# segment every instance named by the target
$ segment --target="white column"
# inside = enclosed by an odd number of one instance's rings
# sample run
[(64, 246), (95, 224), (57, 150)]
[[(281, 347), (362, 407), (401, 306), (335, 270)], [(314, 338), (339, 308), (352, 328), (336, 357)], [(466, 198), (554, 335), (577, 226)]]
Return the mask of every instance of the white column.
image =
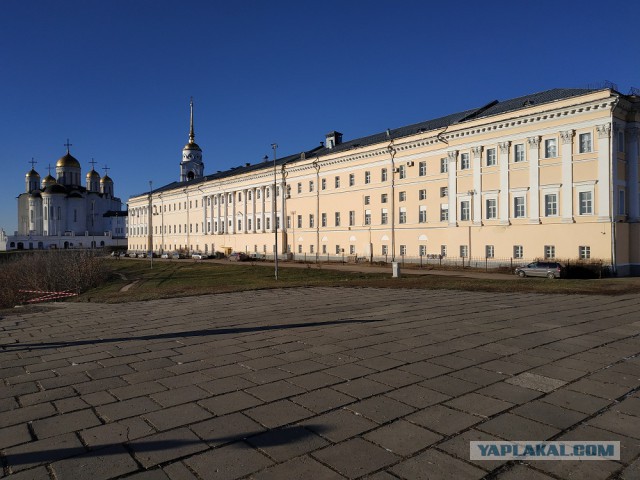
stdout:
[(449, 210), (449, 226), (457, 226), (457, 184), (456, 180), (457, 170), (457, 158), (458, 150), (447, 152), (448, 158), (448, 188)]
[(206, 236), (207, 230), (208, 232), (207, 225), (208, 209), (209, 207), (207, 203), (207, 196), (206, 196), (201, 197), (201, 198), (203, 213), (203, 220), (201, 233)]
[(216, 195), (217, 199), (217, 228), (216, 233), (221, 235), (222, 231), (222, 221), (221, 216), (222, 212), (221, 201), (222, 197), (220, 193)]
[(632, 126), (625, 130), (625, 157), (627, 162), (629, 175), (628, 182), (628, 194), (627, 196), (629, 221), (638, 221), (640, 215), (639, 180), (639, 161), (640, 163), (639, 152), (640, 128), (636, 126)]
[(256, 193), (257, 189), (256, 188), (252, 188), (252, 233), (256, 233)]
[(212, 234), (216, 232), (214, 230), (215, 222), (215, 217), (214, 212), (215, 207), (214, 200), (215, 196), (210, 194), (209, 199), (211, 203), (209, 212), (209, 216), (211, 224), (211, 229), (210, 233)]
[(248, 201), (247, 196), (247, 189), (243, 189), (245, 190), (242, 190), (243, 194), (243, 233), (247, 233), (248, 232), (247, 227), (247, 205)]
[(599, 221), (610, 221), (611, 217), (610, 206), (610, 198), (611, 190), (614, 186), (611, 181), (610, 170), (612, 167), (612, 163), (610, 151), (610, 143), (611, 123), (606, 123), (601, 125), (596, 125), (598, 136), (598, 163), (597, 214)]
[(228, 227), (229, 211), (229, 197), (227, 192), (226, 192), (222, 194), (224, 198), (224, 212), (223, 229), (223, 233), (227, 233), (226, 234), (230, 233), (229, 226)]
[(265, 212), (266, 200), (265, 196), (266, 188), (267, 187), (264, 186), (260, 187), (261, 191), (261, 229), (262, 233), (266, 233), (266, 228), (265, 223), (266, 217)]
[(499, 142), (499, 178), (500, 182), (499, 205), (499, 223), (505, 225), (509, 224), (510, 199), (509, 196), (509, 158), (510, 142)]
[(231, 215), (232, 219), (231, 223), (231, 227), (229, 231), (230, 234), (235, 234), (237, 230), (236, 219), (236, 213), (237, 195), (235, 191), (232, 191), (230, 195), (231, 199)]
[(472, 153), (473, 157), (472, 161), (473, 177), (473, 187), (476, 197), (473, 203), (473, 221), (474, 225), (480, 225), (482, 222), (482, 197), (481, 193), (482, 187), (481, 179), (482, 157), (483, 148), (481, 145), (476, 147), (472, 147)]
[(560, 204), (561, 208), (562, 223), (573, 223), (573, 185), (572, 162), (574, 130), (560, 131), (560, 136), (562, 144), (561, 151), (561, 159), (562, 163), (561, 172), (561, 190), (560, 194), (561, 200)]

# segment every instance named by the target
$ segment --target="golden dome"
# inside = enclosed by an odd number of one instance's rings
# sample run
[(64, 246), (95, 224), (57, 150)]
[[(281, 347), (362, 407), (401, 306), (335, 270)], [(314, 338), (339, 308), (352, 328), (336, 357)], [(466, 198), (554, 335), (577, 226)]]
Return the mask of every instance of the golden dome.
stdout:
[(113, 180), (107, 175), (106, 175), (100, 179), (100, 184), (113, 183)]
[(99, 173), (92, 169), (91, 171), (86, 174), (86, 178), (88, 179), (93, 178), (100, 178)]
[(43, 188), (45, 188), (50, 185), (57, 183), (55, 178), (53, 176), (49, 175), (48, 175), (43, 179), (42, 184)]
[(26, 178), (39, 178), (40, 176), (32, 167), (31, 171), (30, 171), (26, 174)]
[(71, 167), (80, 168), (80, 165), (77, 159), (73, 157), (70, 153), (68, 153), (62, 157), (57, 161), (56, 166), (57, 167)]
[(183, 149), (184, 150), (191, 150), (202, 151), (200, 147), (194, 142), (188, 142)]

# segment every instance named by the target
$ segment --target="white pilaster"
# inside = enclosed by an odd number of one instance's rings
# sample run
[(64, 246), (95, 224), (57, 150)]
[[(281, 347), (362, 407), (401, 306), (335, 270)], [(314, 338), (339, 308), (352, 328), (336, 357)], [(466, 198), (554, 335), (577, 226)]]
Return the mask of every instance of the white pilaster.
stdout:
[(457, 226), (457, 183), (456, 179), (457, 171), (457, 160), (458, 150), (447, 152), (448, 158), (448, 188), (449, 210), (449, 226)]
[(637, 125), (626, 128), (625, 135), (625, 156), (629, 170), (628, 189), (628, 212), (630, 221), (638, 221), (640, 216), (639, 191), (639, 165), (640, 159), (639, 155), (640, 149), (639, 143), (640, 139), (640, 129)]
[(243, 196), (243, 233), (247, 234), (247, 202), (248, 204), (247, 194), (248, 190), (244, 189), (242, 192)]
[(477, 199), (473, 203), (473, 223), (479, 226), (482, 222), (482, 197), (481, 193), (482, 189), (481, 174), (481, 164), (483, 148), (481, 145), (476, 147), (472, 147), (472, 153), (473, 157), (472, 161), (473, 179), (473, 188)]
[(561, 200), (560, 204), (562, 221), (564, 223), (573, 223), (573, 185), (572, 162), (573, 146), (574, 130), (560, 131), (560, 136), (562, 144), (561, 149), (561, 160), (562, 164), (561, 171), (561, 190), (560, 194)]
[(256, 188), (252, 188), (252, 233), (256, 233), (256, 217), (257, 219), (256, 210), (256, 193), (257, 189)]
[(610, 146), (611, 122), (596, 126), (598, 135), (598, 164), (597, 213), (598, 221), (610, 221), (611, 217), (610, 206), (610, 198), (611, 190), (614, 186), (611, 181), (610, 170), (612, 166)]
[(499, 178), (500, 182), (499, 205), (499, 223), (503, 225), (509, 224), (509, 212), (510, 208), (509, 195), (509, 156), (510, 142), (499, 142)]
[(539, 156), (540, 136), (527, 137), (527, 141), (529, 149), (529, 181), (530, 185), (529, 194), (529, 222), (535, 224), (540, 224), (540, 204), (539, 181)]
[(262, 233), (266, 233), (266, 228), (265, 223), (266, 217), (265, 212), (266, 200), (265, 196), (266, 188), (267, 187), (264, 186), (260, 187), (261, 191), (261, 229)]

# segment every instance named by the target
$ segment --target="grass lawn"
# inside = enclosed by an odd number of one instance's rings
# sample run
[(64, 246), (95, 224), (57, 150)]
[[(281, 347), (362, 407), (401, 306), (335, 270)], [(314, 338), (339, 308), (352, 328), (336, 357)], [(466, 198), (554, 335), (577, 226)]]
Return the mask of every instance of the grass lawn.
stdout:
[(640, 292), (640, 280), (634, 278), (591, 280), (554, 280), (529, 278), (523, 279), (480, 279), (435, 275), (406, 275), (398, 279), (391, 278), (391, 274), (351, 272), (325, 269), (312, 265), (307, 268), (291, 268), (283, 267), (279, 269), (279, 281), (274, 280), (274, 267), (257, 264), (225, 264), (209, 262), (175, 261), (155, 261), (151, 270), (149, 261), (121, 259), (107, 261), (112, 274), (108, 282), (77, 297), (76, 301), (105, 302), (109, 303), (252, 290), (261, 289), (318, 286), (405, 288), (428, 290), (445, 289), (474, 291), (573, 294), (620, 294)]

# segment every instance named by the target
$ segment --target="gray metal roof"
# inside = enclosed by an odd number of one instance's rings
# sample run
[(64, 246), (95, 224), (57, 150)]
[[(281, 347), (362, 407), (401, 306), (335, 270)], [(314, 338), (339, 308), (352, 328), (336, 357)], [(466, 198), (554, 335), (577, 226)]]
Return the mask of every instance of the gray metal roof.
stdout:
[[(544, 104), (590, 93), (599, 89), (582, 88), (578, 89), (557, 88), (502, 101), (494, 100), (481, 107), (467, 110), (418, 123), (393, 129), (341, 143), (331, 148), (320, 146), (305, 152), (306, 158), (323, 156), (355, 149), (362, 147), (413, 135), (417, 133), (443, 129), (452, 125), (518, 110), (532, 106)], [(154, 194), (203, 183), (208, 181), (230, 177), (241, 174), (273, 168), (273, 160), (238, 167), (208, 175), (200, 179), (182, 182), (174, 182), (154, 190)], [(300, 154), (294, 154), (277, 160), (275, 164), (279, 165), (300, 160)], [(139, 195), (149, 194), (146, 192)]]

